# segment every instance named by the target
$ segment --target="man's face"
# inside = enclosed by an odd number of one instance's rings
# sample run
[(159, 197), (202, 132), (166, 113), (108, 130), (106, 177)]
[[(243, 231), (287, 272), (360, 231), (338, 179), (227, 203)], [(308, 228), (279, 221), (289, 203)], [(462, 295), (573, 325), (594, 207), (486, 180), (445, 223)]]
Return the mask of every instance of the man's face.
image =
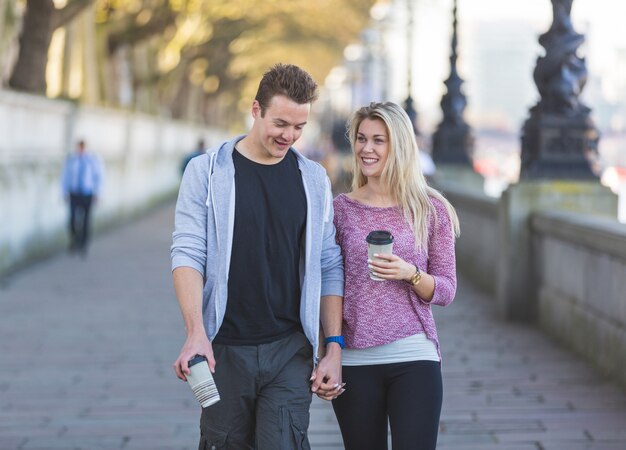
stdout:
[(272, 98), (262, 117), (259, 102), (254, 101), (252, 111), (254, 122), (251, 132), (257, 145), (257, 157), (270, 163), (274, 163), (284, 157), (289, 149), (300, 137), (303, 129), (307, 122), (311, 107), (311, 103), (299, 104), (285, 96), (277, 95)]

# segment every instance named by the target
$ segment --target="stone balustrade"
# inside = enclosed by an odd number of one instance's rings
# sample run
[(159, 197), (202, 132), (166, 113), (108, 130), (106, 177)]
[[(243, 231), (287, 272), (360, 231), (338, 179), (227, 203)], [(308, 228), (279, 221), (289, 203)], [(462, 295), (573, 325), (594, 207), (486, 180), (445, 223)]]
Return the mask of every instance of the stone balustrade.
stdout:
[(601, 370), (619, 379), (626, 387), (626, 225), (607, 219), (559, 211), (534, 214), (531, 224), (535, 265), (535, 277), (538, 288), (538, 317), (542, 328), (547, 332), (595, 363)]
[[(510, 194), (506, 194), (499, 200), (490, 198), (470, 189), (464, 190), (457, 186), (441, 187), (456, 209), (461, 221), (461, 236), (457, 243), (457, 258), (458, 270), (468, 275), (476, 285), (492, 295), (495, 308), (500, 310), (502, 316), (511, 320), (535, 320), (546, 332), (585, 357), (604, 372), (626, 386), (626, 225), (606, 216), (569, 210), (574, 203), (585, 206), (579, 194), (588, 187), (582, 183), (579, 190), (568, 184), (568, 192), (551, 208), (546, 205), (539, 210), (526, 210), (527, 217), (521, 217), (512, 226), (510, 216), (520, 214), (519, 209), (511, 210)], [(530, 276), (523, 282), (530, 284), (525, 289), (525, 297), (532, 314), (519, 316), (507, 315), (499, 303), (508, 302), (509, 298), (498, 298), (509, 291), (501, 288), (511, 275), (504, 267), (518, 267), (527, 265)], [(523, 227), (529, 237), (528, 250), (525, 255), (511, 253), (503, 255), (502, 248), (512, 236), (522, 236), (505, 229), (510, 226)], [(528, 260), (504, 262), (503, 257)], [(566, 195), (576, 194), (576, 202)], [(593, 205), (588, 205), (588, 211), (593, 211)], [(523, 308), (523, 304), (517, 304), (516, 309)], [(552, 195), (559, 190), (554, 188)]]
[(497, 276), (498, 204), (498, 200), (487, 196), (478, 190), (463, 190), (457, 186), (450, 186), (445, 188), (445, 197), (455, 206), (461, 225), (461, 234), (456, 244), (457, 260), (458, 268), (467, 275), (482, 289), (492, 295), (496, 295), (497, 283)]

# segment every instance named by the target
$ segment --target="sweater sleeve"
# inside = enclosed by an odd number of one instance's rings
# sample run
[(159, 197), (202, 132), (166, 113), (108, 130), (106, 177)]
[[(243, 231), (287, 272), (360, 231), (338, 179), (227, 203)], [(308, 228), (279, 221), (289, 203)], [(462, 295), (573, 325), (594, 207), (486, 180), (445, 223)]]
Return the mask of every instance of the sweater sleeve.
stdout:
[(208, 167), (207, 156), (192, 159), (184, 174), (180, 187), (175, 214), (175, 229), (173, 235), (173, 243), (171, 249), (172, 270), (182, 266), (192, 267), (205, 276), (207, 244), (206, 230), (207, 224), (207, 212), (206, 201), (208, 190)]
[(435, 207), (436, 215), (433, 219), (429, 235), (428, 250), (428, 265), (425, 272), (434, 277), (435, 284), (433, 299), (429, 303), (434, 305), (445, 306), (449, 304), (453, 301), (456, 291), (457, 284), (456, 273), (455, 246), (454, 238), (450, 218), (444, 204), (438, 200), (432, 200)]

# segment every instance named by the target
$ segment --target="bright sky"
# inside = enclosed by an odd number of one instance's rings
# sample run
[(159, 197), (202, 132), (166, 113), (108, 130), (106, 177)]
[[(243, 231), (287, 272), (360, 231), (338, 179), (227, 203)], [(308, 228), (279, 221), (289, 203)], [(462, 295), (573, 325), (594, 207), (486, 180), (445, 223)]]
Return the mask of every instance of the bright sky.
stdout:
[[(510, 19), (518, 19), (535, 20), (539, 23), (545, 22), (550, 24), (552, 13), (552, 5), (551, 0), (459, 0), (459, 10), (466, 20), (478, 19), (487, 20)], [(622, 0), (573, 0), (572, 16), (576, 27), (588, 20), (595, 21), (600, 20), (610, 28), (618, 27), (626, 13), (626, 2)], [(626, 42), (626, 37), (622, 32), (621, 41)]]
[[(494, 91), (488, 94), (505, 98), (514, 90), (515, 98), (510, 97), (508, 109), (518, 108), (509, 122), (517, 124), (536, 100), (537, 95), (532, 76), (536, 59), (543, 51), (537, 40), (538, 36), (547, 31), (552, 21), (552, 4), (550, 0), (458, 0), (460, 29), (459, 68), (462, 77), (467, 81), (466, 93), (478, 101), (476, 88), (485, 89), (483, 79), (486, 69), (491, 77), (494, 71), (502, 74), (516, 88), (500, 93)], [(413, 91), (426, 122), (438, 120), (440, 98), (444, 91), (443, 82), (449, 73), (451, 13), (452, 0), (393, 0), (397, 12), (392, 15), (388, 48), (393, 67), (390, 97), (397, 100), (406, 98), (406, 1), (412, 1), (415, 9), (414, 64), (415, 69)], [(626, 36), (624, 21), (626, 14), (626, 0), (573, 0), (572, 17), (575, 30), (586, 34), (586, 43), (580, 50), (580, 54), (586, 57), (590, 76), (601, 79), (602, 93), (609, 102), (618, 98), (626, 102), (626, 72), (626, 52)], [(624, 55), (621, 62), (616, 59), (620, 52)], [(488, 60), (490, 54), (501, 55)]]
[[(572, 19), (576, 30), (580, 32), (587, 32), (591, 25), (599, 44), (606, 44), (610, 46), (626, 45), (626, 34), (624, 30), (624, 19), (626, 15), (626, 0), (574, 0), (572, 10)], [(539, 29), (547, 29), (552, 21), (552, 4), (550, 0), (459, 0), (459, 13), (464, 21), (522, 20), (535, 23)], [(605, 45), (598, 45), (599, 48)], [(600, 49), (593, 49), (594, 52)]]

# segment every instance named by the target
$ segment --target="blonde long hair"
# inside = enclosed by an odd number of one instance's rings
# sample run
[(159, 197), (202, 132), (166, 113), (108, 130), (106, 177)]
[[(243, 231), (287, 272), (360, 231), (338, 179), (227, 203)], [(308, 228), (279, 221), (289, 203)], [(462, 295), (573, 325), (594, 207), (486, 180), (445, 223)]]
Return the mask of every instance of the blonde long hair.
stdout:
[(391, 194), (395, 202), (401, 207), (405, 219), (414, 231), (416, 247), (426, 249), (428, 238), (428, 218), (432, 214), (436, 217), (436, 211), (428, 197), (433, 197), (444, 204), (450, 218), (453, 236), (458, 237), (460, 232), (458, 217), (452, 205), (444, 198), (442, 194), (428, 185), (422, 172), (418, 155), (419, 150), (416, 141), (413, 127), (407, 114), (399, 105), (391, 102), (378, 103), (372, 102), (369, 106), (365, 106), (356, 111), (348, 122), (348, 136), (351, 143), (354, 155), (352, 167), (352, 191), (356, 190), (367, 184), (367, 178), (361, 173), (354, 148), (360, 124), (365, 119), (380, 120), (384, 123), (389, 137), (389, 153), (381, 175), (381, 181)]

